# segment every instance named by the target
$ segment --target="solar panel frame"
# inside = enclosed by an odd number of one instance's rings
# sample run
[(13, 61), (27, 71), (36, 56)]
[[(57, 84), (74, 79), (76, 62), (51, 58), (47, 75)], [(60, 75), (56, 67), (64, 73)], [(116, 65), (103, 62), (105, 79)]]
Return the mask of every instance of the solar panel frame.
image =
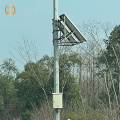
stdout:
[(72, 22), (67, 16), (66, 14), (63, 14), (59, 16), (61, 21), (63, 21), (68, 28), (69, 28), (71, 32), (73, 32), (74, 35), (80, 42), (81, 43), (86, 41), (86, 39), (82, 34)]

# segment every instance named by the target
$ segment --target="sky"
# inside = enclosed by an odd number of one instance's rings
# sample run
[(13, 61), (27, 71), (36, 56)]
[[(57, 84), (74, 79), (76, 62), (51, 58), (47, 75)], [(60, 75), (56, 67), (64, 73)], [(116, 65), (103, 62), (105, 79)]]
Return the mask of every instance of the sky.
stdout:
[[(25, 62), (18, 51), (17, 50), (20, 46), (24, 46), (24, 40), (28, 40), (31, 43), (35, 45), (38, 53), (38, 59), (42, 58), (42, 56), (46, 54), (50, 55), (53, 54), (52, 31), (53, 8), (53, 0), (0, 0), (0, 64), (2, 64), (4, 60), (8, 58), (12, 58), (16, 62), (16, 66), (21, 70), (23, 70)], [(120, 6), (120, 0), (58, 0), (58, 7), (59, 15), (63, 14), (63, 13), (67, 14), (67, 15), (75, 25), (80, 25), (84, 22), (86, 22), (90, 20), (94, 20), (103, 22), (110, 22), (115, 24), (118, 25), (120, 24), (120, 15), (119, 13), (120, 9), (119, 4)], [(10, 16), (9, 16), (5, 13), (5, 9), (6, 5), (8, 5), (10, 4), (14, 5), (16, 9), (16, 13), (14, 15)]]

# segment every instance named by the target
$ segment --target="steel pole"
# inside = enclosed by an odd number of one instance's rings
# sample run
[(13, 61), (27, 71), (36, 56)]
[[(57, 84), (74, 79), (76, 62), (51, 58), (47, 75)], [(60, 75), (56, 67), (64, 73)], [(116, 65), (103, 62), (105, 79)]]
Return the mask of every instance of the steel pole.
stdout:
[[(59, 57), (58, 42), (58, 0), (53, 0), (53, 38), (54, 52), (54, 93), (59, 93)], [(60, 120), (60, 109), (54, 109), (54, 120)]]

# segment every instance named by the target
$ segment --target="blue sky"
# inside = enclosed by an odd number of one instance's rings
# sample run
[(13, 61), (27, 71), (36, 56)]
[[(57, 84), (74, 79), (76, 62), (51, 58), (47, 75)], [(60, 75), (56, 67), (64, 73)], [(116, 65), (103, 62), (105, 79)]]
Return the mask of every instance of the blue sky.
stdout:
[[(52, 28), (53, 8), (53, 0), (0, 0), (0, 63), (1, 65), (2, 61), (6, 59), (11, 57), (11, 53), (17, 58), (21, 60), (22, 62), (22, 59), (15, 49), (16, 48), (17, 49), (19, 45), (23, 45), (24, 38), (29, 40), (30, 42), (34, 42), (37, 49), (39, 53), (39, 60), (43, 55), (47, 54), (51, 55), (53, 46), (52, 41)], [(119, 4), (120, 6), (120, 0), (58, 0), (59, 2), (59, 15), (63, 14), (64, 12), (72, 20), (75, 25), (80, 25), (84, 22), (86, 22), (90, 20), (95, 20), (103, 22), (109, 22), (113, 23), (117, 25), (120, 24), (120, 15), (119, 13), (120, 9)], [(12, 16), (10, 16), (6, 15), (4, 10), (6, 5), (8, 5), (9, 4), (13, 4), (16, 8), (16, 14)], [(18, 68), (23, 69), (23, 64), (16, 60), (16, 64)]]

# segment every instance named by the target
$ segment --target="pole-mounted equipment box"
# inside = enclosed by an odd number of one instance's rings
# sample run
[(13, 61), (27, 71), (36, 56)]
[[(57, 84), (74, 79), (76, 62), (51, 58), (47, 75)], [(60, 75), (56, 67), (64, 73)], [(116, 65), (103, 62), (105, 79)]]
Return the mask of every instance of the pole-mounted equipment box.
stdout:
[(52, 93), (53, 95), (53, 108), (63, 108), (63, 93)]

